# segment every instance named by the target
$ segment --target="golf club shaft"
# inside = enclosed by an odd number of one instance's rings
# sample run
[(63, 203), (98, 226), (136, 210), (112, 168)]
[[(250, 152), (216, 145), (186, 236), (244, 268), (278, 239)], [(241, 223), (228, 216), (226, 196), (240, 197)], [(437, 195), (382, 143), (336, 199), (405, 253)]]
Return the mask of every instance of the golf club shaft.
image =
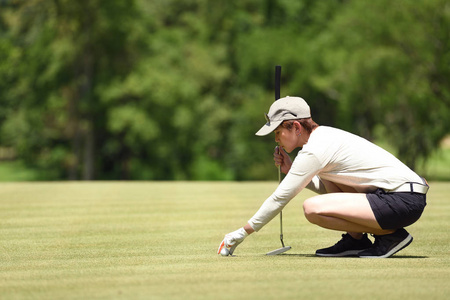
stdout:
[(281, 82), (281, 66), (276, 66), (275, 69), (275, 100), (277, 100), (280, 98)]
[[(279, 99), (280, 98), (281, 82), (281, 66), (277, 65), (275, 68), (275, 101)], [(282, 216), (282, 212), (281, 210), (279, 214), (280, 216), (280, 239), (283, 249), (285, 246), (284, 247), (283, 235)], [(281, 166), (278, 166), (278, 180), (280, 184), (281, 182)], [(280, 146), (278, 146), (278, 153), (281, 154), (281, 150), (282, 151)]]
[[(278, 255), (283, 253), (291, 249), (290, 245), (286, 247), (284, 244), (283, 237), (282, 215), (282, 211), (280, 211), (280, 238), (282, 246), (282, 248), (277, 249), (267, 253), (266, 255)], [(276, 66), (275, 69), (275, 101), (279, 99), (280, 97), (281, 74), (281, 66)], [(280, 184), (281, 182), (281, 166), (278, 166), (278, 180)], [(281, 153), (282, 150), (280, 145), (278, 145), (278, 154), (282, 154)]]

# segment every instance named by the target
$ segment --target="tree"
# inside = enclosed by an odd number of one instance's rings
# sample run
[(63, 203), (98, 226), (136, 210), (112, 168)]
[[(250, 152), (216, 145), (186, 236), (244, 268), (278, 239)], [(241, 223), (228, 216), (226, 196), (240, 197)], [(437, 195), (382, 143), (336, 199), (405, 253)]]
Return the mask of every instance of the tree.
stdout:
[(98, 147), (104, 132), (105, 108), (95, 90), (97, 86), (124, 76), (131, 70), (135, 62), (138, 41), (133, 33), (134, 22), (139, 16), (133, 1), (72, 1), (60, 0), (50, 1), (34, 0), (22, 2), (8, 6), (10, 13), (8, 21), (10, 37), (20, 54), (19, 68), (13, 72), (14, 81), (10, 87), (12, 96), (17, 102), (9, 106), (10, 112), (4, 124), (5, 143), (12, 146), (18, 151), (18, 155), (27, 161), (45, 169), (58, 170), (53, 176), (60, 179), (66, 171), (69, 179), (94, 179), (97, 166)]
[(449, 37), (450, 7), (447, 1), (434, 0), (432, 1), (395, 1), (377, 1), (370, 4), (360, 1), (348, 2), (342, 11), (331, 20), (327, 29), (318, 37), (314, 46), (322, 58), (320, 68), (324, 70), (317, 78), (317, 88), (321, 89), (339, 104), (339, 117), (338, 124), (342, 124), (345, 128), (373, 139), (376, 128), (383, 128), (385, 136), (397, 151), (400, 158), (413, 168), (419, 158), (426, 158), (437, 147), (439, 142), (449, 131), (449, 90), (444, 83), (449, 76), (450, 50)]
[(445, 0), (395, 1), (380, 0), (375, 2), (345, 0), (322, 1), (248, 0), (235, 1), (217, 0), (116, 0), (47, 1), (41, 0), (17, 1), (0, 1), (0, 54), (4, 59), (0, 60), (0, 147), (7, 147), (30, 166), (46, 171), (45, 179), (59, 179), (240, 180), (276, 179), (272, 159), (273, 137), (258, 138), (253, 135), (264, 122), (263, 113), (273, 101), (273, 71), (275, 65), (282, 64), (282, 96), (297, 95), (304, 97), (310, 104), (314, 118), (319, 124), (341, 127), (373, 140), (384, 134), (403, 160), (413, 168), (420, 157), (427, 157), (449, 131), (449, 6)]

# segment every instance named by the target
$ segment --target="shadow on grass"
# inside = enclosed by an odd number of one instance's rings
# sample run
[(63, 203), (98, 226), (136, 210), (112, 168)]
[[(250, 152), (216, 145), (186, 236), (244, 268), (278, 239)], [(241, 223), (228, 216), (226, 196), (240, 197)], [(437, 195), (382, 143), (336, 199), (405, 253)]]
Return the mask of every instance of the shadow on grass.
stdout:
[(274, 255), (274, 256), (278, 256), (295, 257), (317, 257), (316, 255), (312, 254), (299, 254), (285, 253), (281, 253), (283, 254)]
[(396, 255), (398, 256), (393, 256), (389, 258), (399, 258), (403, 259), (407, 258), (418, 259), (424, 259), (429, 257), (427, 256), (422, 256), (406, 255)]
[[(360, 258), (356, 256), (350, 257), (325, 257), (317, 256), (314, 254), (301, 254), (283, 253), (275, 256), (295, 257), (306, 257), (310, 258), (315, 257), (313, 258), (327, 259), (346, 258)], [(401, 259), (424, 259), (428, 258), (428, 256), (424, 256), (406, 255), (395, 255), (391, 257), (388, 258), (392, 259), (396, 259), (394, 258)]]

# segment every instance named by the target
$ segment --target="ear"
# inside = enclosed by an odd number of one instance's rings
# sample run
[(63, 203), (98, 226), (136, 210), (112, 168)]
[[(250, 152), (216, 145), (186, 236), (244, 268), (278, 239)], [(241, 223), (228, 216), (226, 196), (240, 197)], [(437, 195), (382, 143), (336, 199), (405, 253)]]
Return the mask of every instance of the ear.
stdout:
[(298, 135), (302, 133), (303, 132), (303, 128), (299, 122), (298, 121), (294, 121), (294, 123), (293, 124), (296, 135)]

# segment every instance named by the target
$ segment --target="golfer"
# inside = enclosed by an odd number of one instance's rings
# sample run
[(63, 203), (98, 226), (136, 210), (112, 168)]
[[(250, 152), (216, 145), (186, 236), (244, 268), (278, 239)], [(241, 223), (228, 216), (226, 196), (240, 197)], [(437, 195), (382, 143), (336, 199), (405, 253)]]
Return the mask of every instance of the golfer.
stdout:
[[(303, 189), (307, 188), (319, 194), (306, 200), (303, 205), (304, 214), (308, 221), (321, 227), (344, 232), (342, 239), (333, 246), (317, 250), (315, 255), (331, 257), (354, 256), (370, 258), (384, 258), (389, 257), (406, 247), (412, 242), (413, 238), (404, 228), (416, 222), (420, 217), (426, 205), (426, 194), (429, 188), (427, 182), (390, 153), (363, 138), (342, 130), (326, 126), (320, 126), (312, 120), (309, 105), (300, 97), (285, 97), (274, 102), (266, 116), (267, 122), (255, 135), (263, 136), (275, 131), (275, 140), (279, 145), (274, 151), (274, 162), (286, 176), (272, 195), (264, 202), (260, 208), (244, 227), (226, 235), (219, 248), (228, 247), (231, 255), (236, 247), (250, 234), (259, 230), (271, 220)], [(287, 154), (300, 147), (301, 148), (293, 162)], [(374, 242), (369, 239), (367, 234), (373, 234)], [(284, 150), (279, 152), (279, 146)]]

